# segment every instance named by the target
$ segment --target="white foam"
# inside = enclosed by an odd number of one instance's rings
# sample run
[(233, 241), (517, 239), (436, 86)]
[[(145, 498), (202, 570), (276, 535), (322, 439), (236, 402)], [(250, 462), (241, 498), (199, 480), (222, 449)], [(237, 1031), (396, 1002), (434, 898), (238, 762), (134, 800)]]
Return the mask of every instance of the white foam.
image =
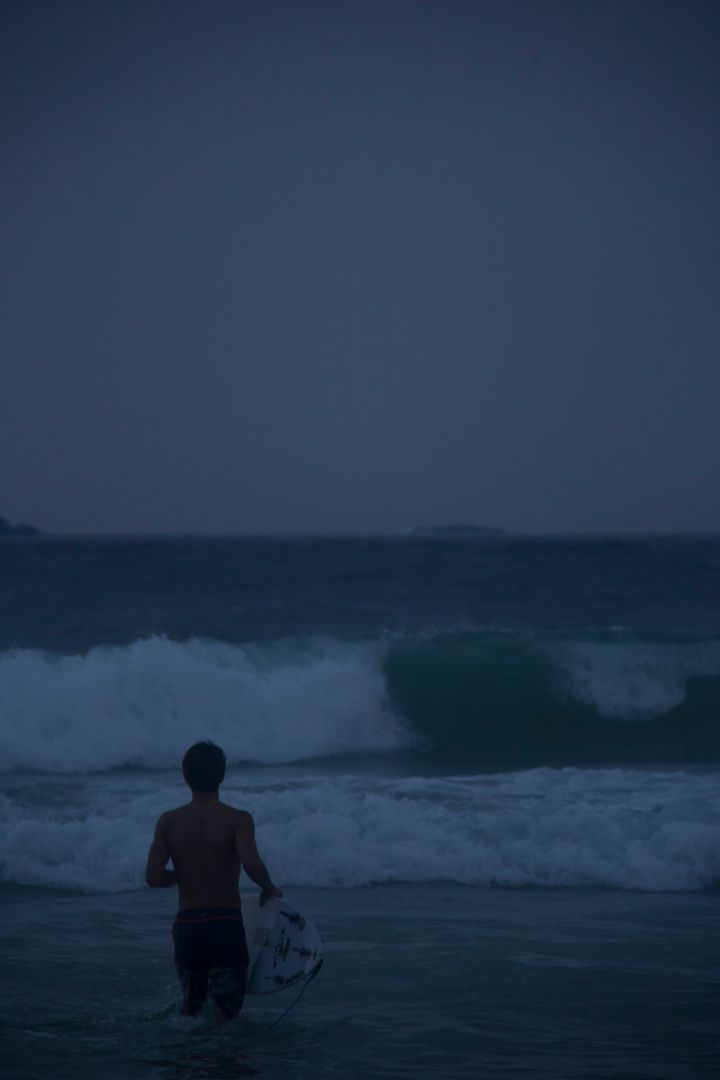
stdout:
[(99, 647), (82, 656), (65, 657), (26, 650), (0, 655), (0, 767), (3, 771), (21, 768), (54, 771), (100, 770), (120, 766), (175, 767), (188, 744), (207, 737), (222, 745), (230, 762), (281, 763), (346, 753), (386, 751), (409, 742), (409, 735), (387, 705), (380, 644), (326, 641), (246, 647), (196, 640), (180, 644), (157, 636), (122, 647)]
[[(717, 842), (717, 821), (720, 814), (720, 774), (655, 773), (620, 770), (540, 769), (522, 773), (481, 777), (390, 779), (359, 777), (315, 777), (287, 782), (229, 777), (223, 793), (228, 802), (248, 807), (255, 815), (260, 849), (278, 882), (287, 885), (346, 887), (394, 881), (426, 882), (444, 880), (478, 885), (567, 887), (596, 886), (655, 891), (700, 889), (720, 879), (720, 846)], [(112, 891), (141, 887), (145, 856), (157, 815), (183, 798), (181, 784), (168, 784), (167, 774), (126, 777), (79, 777), (71, 781), (25, 778), (15, 781), (0, 804), (0, 880), (22, 884)]]
[(619, 640), (614, 642), (575, 641), (548, 650), (564, 674), (568, 691), (572, 696), (594, 707), (601, 715), (621, 719), (649, 719), (670, 711), (685, 702), (688, 679), (694, 676), (720, 676), (720, 642), (708, 642), (701, 644), (666, 644)]

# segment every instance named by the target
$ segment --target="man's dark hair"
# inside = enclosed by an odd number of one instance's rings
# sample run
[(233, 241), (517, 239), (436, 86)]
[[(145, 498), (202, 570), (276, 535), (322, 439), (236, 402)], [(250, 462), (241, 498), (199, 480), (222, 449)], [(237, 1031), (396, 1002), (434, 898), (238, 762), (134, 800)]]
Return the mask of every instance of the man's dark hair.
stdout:
[(226, 761), (223, 749), (209, 741), (201, 741), (190, 747), (185, 754), (182, 763), (183, 776), (193, 792), (216, 792), (225, 775)]

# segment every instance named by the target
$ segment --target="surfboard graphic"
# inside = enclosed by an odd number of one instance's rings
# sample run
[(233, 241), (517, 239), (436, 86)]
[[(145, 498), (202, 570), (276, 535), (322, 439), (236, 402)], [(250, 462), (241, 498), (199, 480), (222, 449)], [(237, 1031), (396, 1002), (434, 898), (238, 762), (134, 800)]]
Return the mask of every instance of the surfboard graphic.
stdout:
[(247, 994), (267, 994), (294, 986), (317, 970), (322, 960), (322, 940), (317, 930), (308, 918), (293, 905), (282, 899), (272, 899), (261, 909), (258, 894), (244, 894), (241, 899), (242, 912), (250, 961), (247, 988)]

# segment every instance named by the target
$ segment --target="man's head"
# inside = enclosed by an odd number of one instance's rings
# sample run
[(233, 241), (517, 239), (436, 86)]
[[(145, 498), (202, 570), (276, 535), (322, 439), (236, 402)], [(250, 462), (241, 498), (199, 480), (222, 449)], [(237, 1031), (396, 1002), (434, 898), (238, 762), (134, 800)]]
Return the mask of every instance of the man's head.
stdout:
[(226, 765), (225, 755), (221, 748), (209, 741), (203, 741), (195, 744), (188, 749), (184, 756), (182, 764), (183, 776), (193, 792), (216, 792), (224, 778)]

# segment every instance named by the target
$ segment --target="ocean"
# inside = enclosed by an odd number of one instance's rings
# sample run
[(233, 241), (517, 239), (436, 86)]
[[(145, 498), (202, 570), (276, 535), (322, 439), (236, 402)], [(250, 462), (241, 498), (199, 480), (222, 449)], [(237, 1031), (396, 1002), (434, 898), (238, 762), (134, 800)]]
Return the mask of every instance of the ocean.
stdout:
[[(645, 537), (444, 539), (420, 538), (48, 538), (4, 540), (0, 548), (0, 886), (3, 1002), (0, 1017), (2, 1077), (305, 1078), (645, 1077), (653, 1079), (716, 1076), (720, 1063), (720, 539)], [(248, 1000), (240, 1020), (222, 1029), (179, 1018), (170, 936), (174, 896), (142, 883), (147, 850), (158, 813), (187, 799), (178, 764), (187, 746), (205, 737), (222, 745), (230, 762), (222, 796), (255, 815), (259, 848), (285, 895), (311, 916), (325, 939), (325, 966), (284, 1019), (294, 991)]]

